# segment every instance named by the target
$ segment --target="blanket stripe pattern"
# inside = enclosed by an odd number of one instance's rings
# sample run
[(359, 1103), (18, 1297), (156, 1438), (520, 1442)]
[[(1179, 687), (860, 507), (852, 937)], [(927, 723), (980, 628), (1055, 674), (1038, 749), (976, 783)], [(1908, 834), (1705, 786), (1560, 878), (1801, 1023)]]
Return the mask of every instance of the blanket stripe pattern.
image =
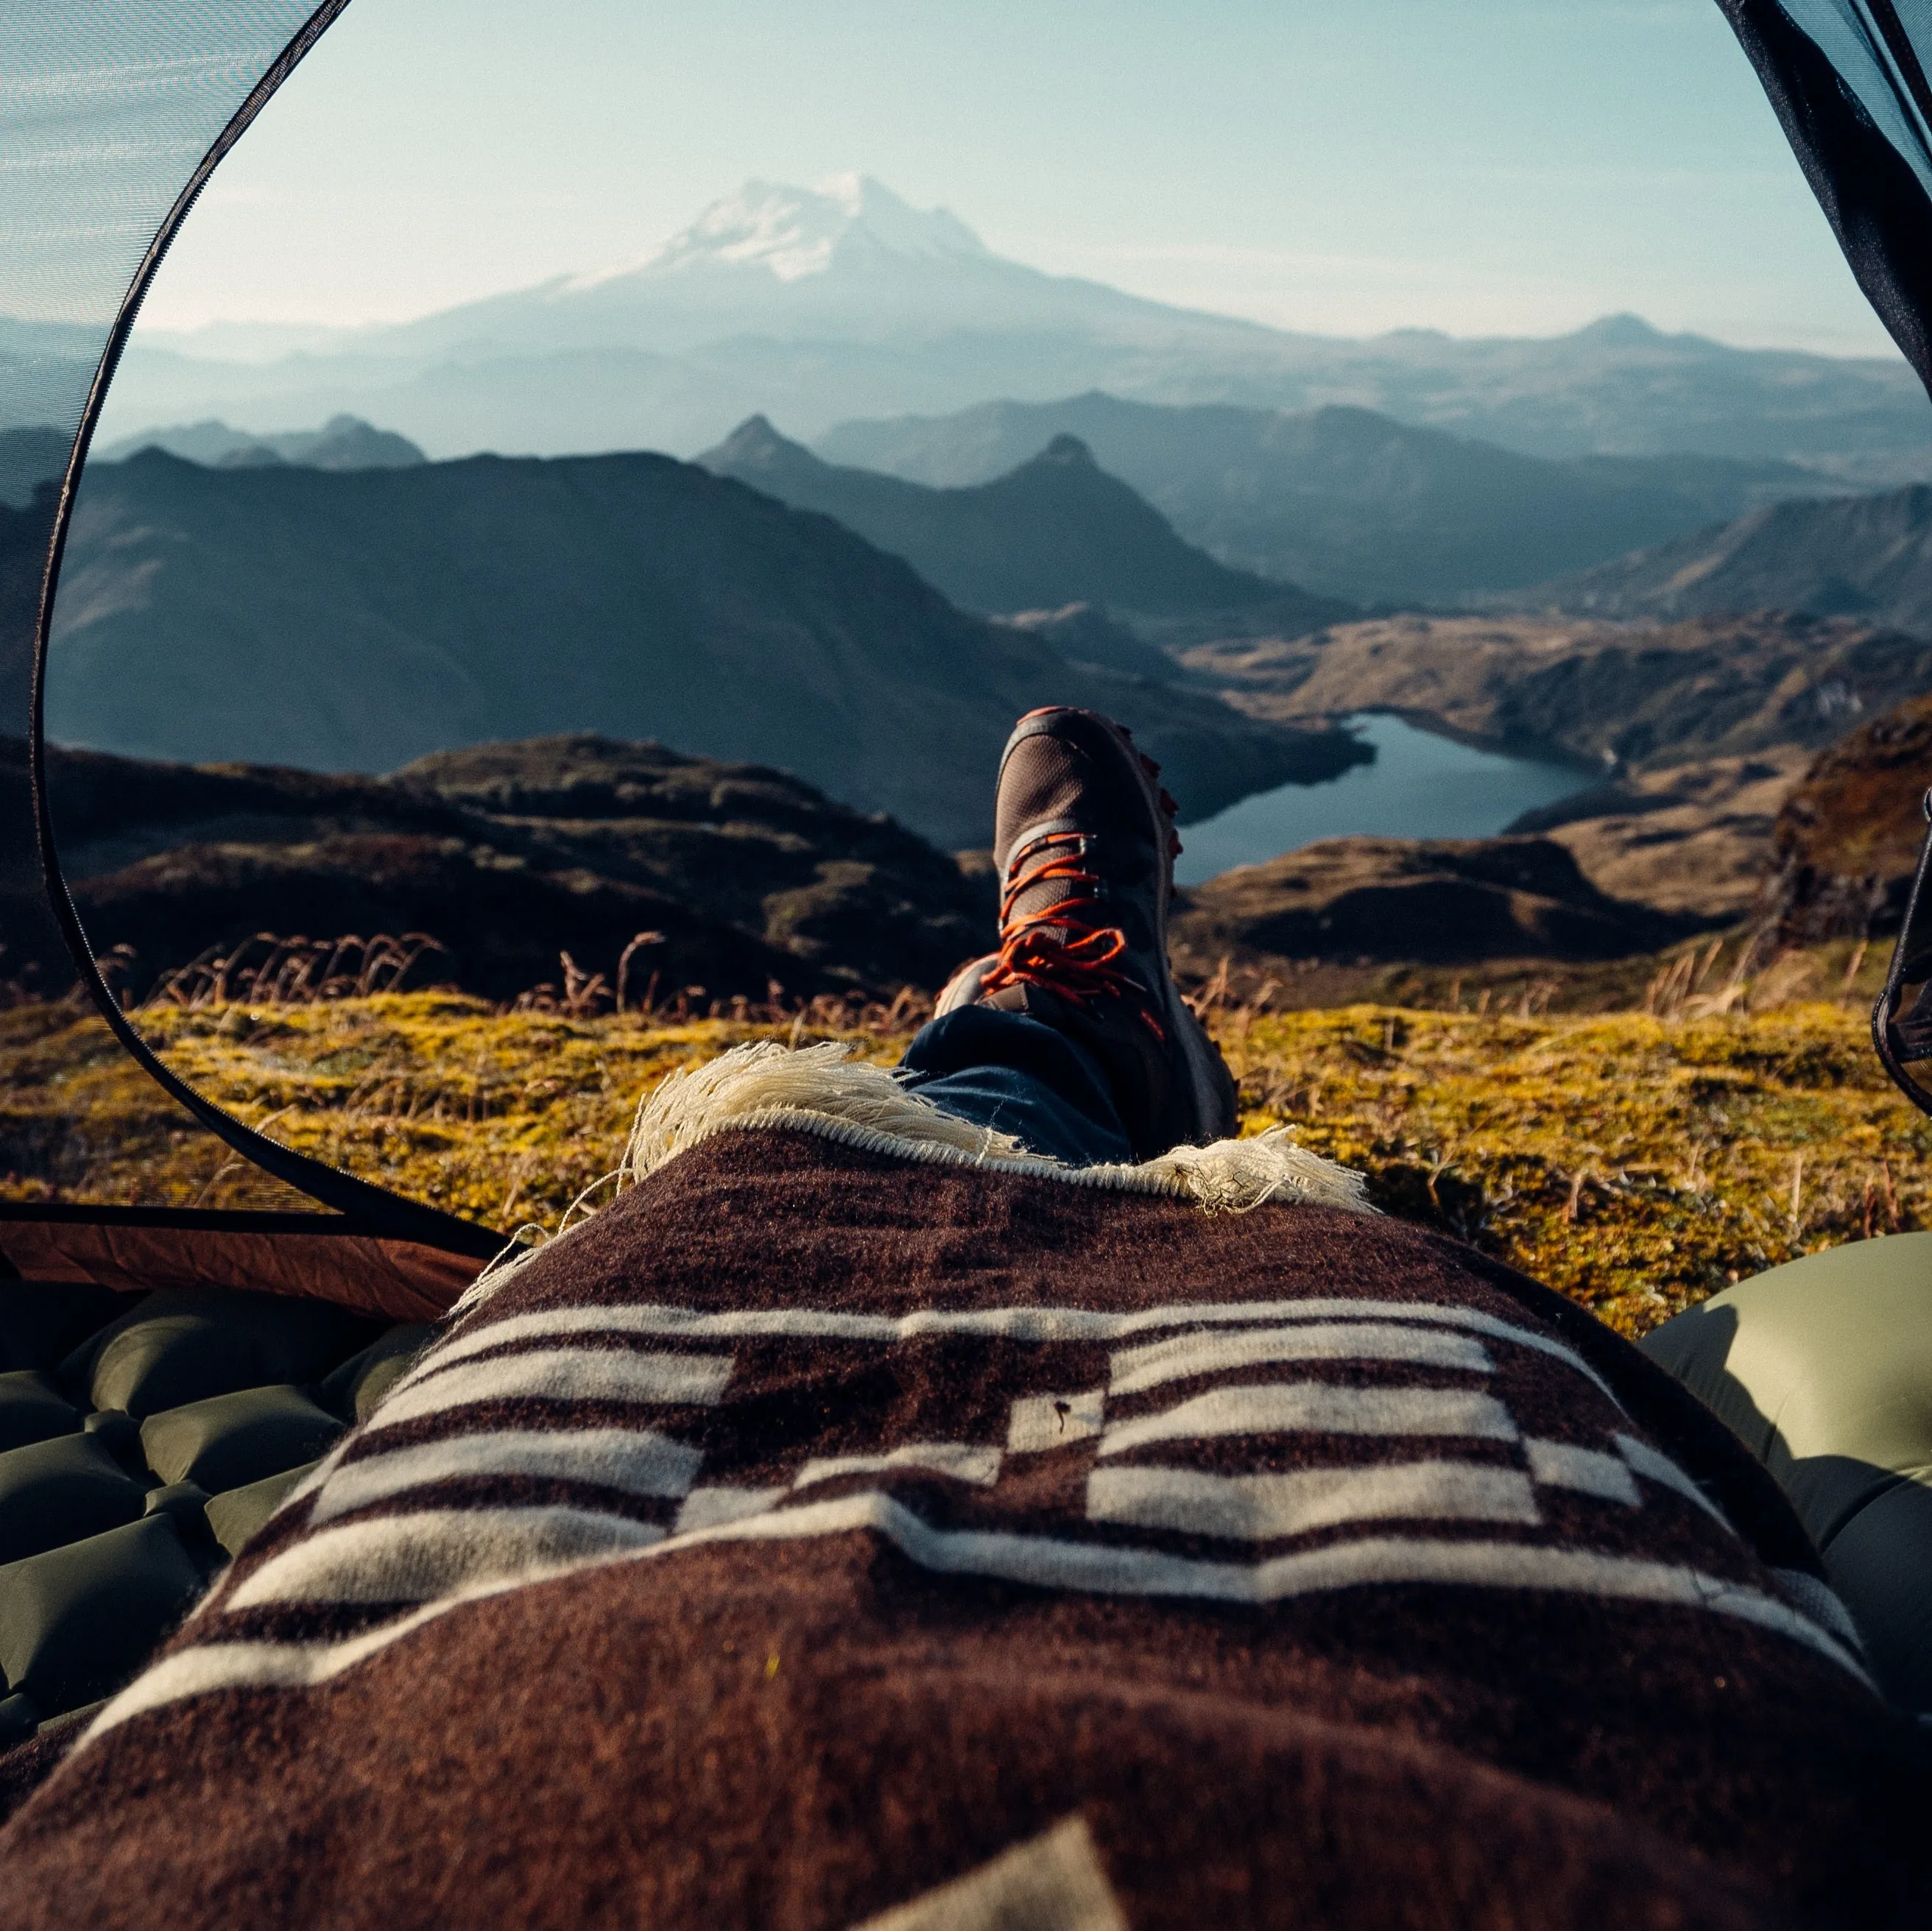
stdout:
[[(1863, 1776), (1900, 1780), (1901, 1744), (1864, 1670), (1852, 1624), (1802, 1555), (1765, 1546), (1750, 1474), (1694, 1467), (1658, 1415), (1655, 1372), (1429, 1236), (1321, 1208), (1269, 1210), (1212, 1232), (1162, 1201), (1063, 1204), (1072, 1190), (1001, 1177), (921, 1174), (852, 1151), (741, 1134), (684, 1156), (441, 1333), (373, 1414), (307, 1477), (159, 1660), (100, 1714), (0, 1847), (13, 1860), (57, 1855), (56, 1816), (87, 1840), (158, 1754), (188, 1766), (200, 1792), (302, 1789), (314, 1764), (385, 1789), (356, 1738), (374, 1711), (425, 1699), (442, 1774), (481, 1806), (513, 1860), (519, 1825), (484, 1789), (548, 1769), (500, 1759), (470, 1677), (484, 1655), (570, 1716), (559, 1741), (644, 1717), (697, 1727), (671, 1757), (592, 1751), (632, 1810), (662, 1834), (704, 1830), (706, 1763), (772, 1747), (701, 1697), (670, 1714), (629, 1673), (673, 1672), (714, 1605), (730, 1600), (750, 1659), (844, 1686), (787, 1747), (815, 1778), (851, 1733), (874, 1735), (867, 1787), (830, 1789), (808, 1823), (784, 1807), (802, 1896), (772, 1918), (772, 1876), (717, 1878), (688, 1921), (856, 1924), (956, 1891), (971, 1871), (1037, 1874), (1085, 1902), (1037, 1922), (1183, 1923), (1203, 1905), (1179, 1865), (1135, 1877), (1123, 1838), (1185, 1831), (1236, 1843), (1301, 1834), (1304, 1861), (1347, 1834), (1288, 1799), (1295, 1780), (1198, 1787), (1152, 1719), (1106, 1741), (1040, 1687), (1194, 1702), (1190, 1655), (1215, 1653), (1217, 1699), (1364, 1752), (1424, 1750), (1446, 1815), (1486, 1775), (1520, 1786), (1542, 1843), (1564, 1804), (1595, 1807), (1562, 1859), (1568, 1877), (1529, 1882), (1503, 1831), (1490, 1876), (1520, 1923), (1618, 1922), (1648, 1894), (1580, 1876), (1606, 1843), (1674, 1905), (1745, 1923), (1778, 1891), (1774, 1867), (1724, 1855), (1748, 1789), (1755, 1841), (1808, 1814), (1782, 1853), (1797, 1894), (1862, 1860), (1862, 1909), (1898, 1875), (1848, 1814)], [(943, 1757), (924, 1795), (898, 1792), (881, 1739), (904, 1725), (906, 1644), (961, 1676), (947, 1724), (1025, 1724), (1059, 1741), (1060, 1775), (990, 1842), (962, 1840)], [(807, 1187), (844, 1177), (899, 1240), (830, 1239), (848, 1264), (783, 1265), (810, 1223), (758, 1195), (760, 1141)], [(1133, 1265), (1016, 1266), (1016, 1188), (1102, 1229), (1159, 1229)], [(340, 1845), (276, 1879), (303, 1921), (344, 1921)], [(686, 1921), (647, 1876), (648, 1831), (596, 1891), (664, 1924)], [(1253, 1923), (1380, 1923), (1340, 1883), (1327, 1903), (1249, 1897)], [(184, 1894), (260, 1904), (212, 1843), (147, 1850), (200, 1873)], [(1725, 1798), (1664, 1801), (1632, 1767), (1648, 1754), (1665, 1777), (1706, 1774)], [(551, 1630), (562, 1617), (603, 1673), (599, 1718)], [(947, 1239), (992, 1243), (1003, 1263), (934, 1269), (933, 1210)], [(579, 1881), (548, 1859), (562, 1922), (598, 1921)], [(916, 1811), (884, 1855), (859, 1812)], [(1526, 1675), (1514, 1688), (1489, 1654), (1515, 1645)], [(140, 1843), (141, 1805), (116, 1813)]]
[[(92, 1736), (178, 1698), (223, 1687), (322, 1681), (477, 1594), (554, 1579), (588, 1564), (674, 1555), (694, 1543), (875, 1534), (921, 1567), (1050, 1588), (1256, 1603), (1372, 1583), (1456, 1584), (1653, 1602), (1753, 1624), (1814, 1650), (1868, 1687), (1849, 1617), (1827, 1588), (1786, 1570), (1768, 1591), (1733, 1530), (1684, 1469), (1631, 1430), (1613, 1393), (1570, 1348), (1516, 1323), (1465, 1307), (1325, 1297), (1244, 1304), (1186, 1303), (1128, 1315), (1064, 1307), (1003, 1307), (893, 1318), (796, 1308), (716, 1314), (652, 1303), (508, 1315), (493, 1305), (432, 1349), (360, 1431), (300, 1486), (284, 1509), (305, 1532), (226, 1582), (182, 1648), (99, 1715)], [(950, 1401), (771, 1450), (748, 1417), (794, 1377), (827, 1387), (898, 1378), (910, 1357), (941, 1350), (952, 1360)], [(1552, 1366), (1570, 1382), (1561, 1435), (1526, 1433), (1510, 1405), (1514, 1379), (1546, 1379)], [(1681, 1518), (1692, 1560), (1645, 1556), (1645, 1516)]]

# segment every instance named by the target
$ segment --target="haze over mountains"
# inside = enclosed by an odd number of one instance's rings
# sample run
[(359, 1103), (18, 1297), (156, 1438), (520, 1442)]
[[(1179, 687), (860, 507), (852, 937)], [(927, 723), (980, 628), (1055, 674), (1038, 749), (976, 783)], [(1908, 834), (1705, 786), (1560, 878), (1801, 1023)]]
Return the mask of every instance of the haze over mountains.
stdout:
[[(832, 466), (778, 433), (763, 416), (753, 417), (698, 461), (718, 475), (731, 475), (795, 507), (828, 514), (887, 553), (902, 556), (956, 602), (986, 612), (1015, 612), (1085, 601), (1150, 615), (1174, 615), (1287, 603), (1292, 587), (1225, 566), (1180, 539), (1163, 518), (1131, 488), (1104, 472), (1076, 436), (1060, 436), (996, 479), (964, 488), (935, 488), (856, 468)], [(1305, 598), (1281, 619), (1305, 630), (1352, 613)]]
[(1420, 329), (1359, 342), (1294, 334), (1142, 300), (1087, 280), (1048, 275), (992, 254), (954, 215), (914, 211), (875, 181), (849, 175), (814, 190), (752, 181), (632, 267), (554, 280), (398, 326), (339, 331), (228, 328), (190, 337), (136, 337), (110, 400), (109, 436), (214, 415), (256, 430), (295, 429), (345, 411), (380, 421), (442, 456), (478, 449), (550, 453), (645, 446), (694, 453), (758, 411), (808, 441), (850, 417), (952, 412), (997, 397), (1038, 402), (1098, 388), (1128, 400), (1299, 411), (1345, 404), (1546, 457), (1676, 453), (1791, 460), (1872, 487), (1932, 475), (1932, 420), (1904, 362), (1741, 350), (1614, 316), (1563, 338), (1462, 340)]
[(1521, 587), (1733, 517), (1768, 499), (1829, 491), (1832, 479), (1790, 461), (1696, 455), (1534, 457), (1437, 430), (1409, 427), (1365, 409), (1334, 405), (1299, 414), (1214, 404), (1166, 406), (1095, 392), (1049, 403), (989, 403), (946, 417), (848, 421), (819, 439), (819, 453), (831, 463), (864, 466), (926, 485), (968, 487), (1002, 473), (1058, 436), (1079, 438), (1103, 469), (1133, 485), (1188, 539), (1229, 565), (1292, 581), (1324, 595), (1394, 603)]

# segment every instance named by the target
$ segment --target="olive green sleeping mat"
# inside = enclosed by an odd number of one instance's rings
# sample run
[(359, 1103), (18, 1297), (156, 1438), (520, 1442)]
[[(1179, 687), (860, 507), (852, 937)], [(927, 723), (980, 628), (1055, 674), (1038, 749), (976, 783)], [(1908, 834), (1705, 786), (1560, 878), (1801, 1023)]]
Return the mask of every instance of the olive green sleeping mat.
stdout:
[(1812, 1255), (1742, 1282), (1656, 1329), (1641, 1345), (1721, 1417), (1769, 1469), (1790, 1498), (1823, 1558), (1828, 1578), (1858, 1625), (1876, 1675), (1897, 1703), (1932, 1721), (1932, 1232), (1859, 1242)]

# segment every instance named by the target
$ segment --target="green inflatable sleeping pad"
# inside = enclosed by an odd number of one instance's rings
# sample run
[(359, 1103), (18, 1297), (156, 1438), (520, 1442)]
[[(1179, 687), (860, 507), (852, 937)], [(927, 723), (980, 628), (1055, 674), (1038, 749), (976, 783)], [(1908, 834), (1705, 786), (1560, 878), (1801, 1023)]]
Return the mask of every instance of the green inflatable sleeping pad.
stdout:
[(326, 1303), (266, 1294), (208, 1290), (110, 1294), (61, 1284), (0, 1280), (0, 1749), (71, 1719), (119, 1688), (139, 1669), (219, 1570), (306, 1471), (408, 1366), (432, 1329), (376, 1322)]
[(1812, 1255), (1739, 1283), (1654, 1330), (1640, 1345), (1726, 1423), (1780, 1483), (1823, 1558), (1828, 1579), (1858, 1627), (1875, 1674), (1895, 1702), (1932, 1722), (1932, 1232), (1862, 1241)]

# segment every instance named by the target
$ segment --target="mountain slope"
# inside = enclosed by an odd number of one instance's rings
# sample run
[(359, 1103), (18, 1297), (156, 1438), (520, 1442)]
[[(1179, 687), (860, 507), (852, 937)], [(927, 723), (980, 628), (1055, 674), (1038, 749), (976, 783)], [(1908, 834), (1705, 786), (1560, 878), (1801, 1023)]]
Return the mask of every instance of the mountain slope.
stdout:
[(996, 473), (1054, 436), (1080, 437), (1102, 467), (1138, 489), (1186, 538), (1228, 563), (1303, 583), (1322, 593), (1391, 603), (1528, 585), (1735, 514), (1773, 494), (1816, 493), (1828, 485), (1817, 473), (1783, 462), (1666, 457), (1545, 460), (1433, 430), (1407, 427), (1360, 407), (1334, 406), (1301, 414), (1220, 406), (1168, 407), (1092, 392), (1050, 404), (988, 403), (947, 418), (848, 421), (820, 439), (822, 454), (930, 484), (963, 485)]
[(1803, 944), (1837, 937), (1894, 934), (1902, 923), (1927, 821), (1920, 805), (1932, 762), (1932, 697), (1920, 696), (1866, 723), (1816, 759), (1785, 801), (1774, 830), (1774, 862), (1757, 908), (1760, 917), (1786, 943)]
[(778, 434), (764, 416), (752, 417), (698, 462), (797, 507), (827, 514), (887, 553), (902, 556), (956, 602), (981, 610), (1010, 612), (1085, 602), (1161, 615), (1252, 607), (1292, 594), (1290, 587), (1226, 568), (1180, 539), (1165, 520), (1128, 486), (1104, 472), (1078, 439), (1062, 436), (999, 479), (968, 489), (935, 489), (860, 469), (832, 466)]
[(488, 448), (541, 451), (653, 446), (688, 452), (710, 445), (754, 410), (814, 438), (844, 417), (958, 410), (998, 395), (1039, 400), (1095, 388), (1139, 400), (1302, 410), (1346, 403), (1537, 454), (1657, 454), (1690, 448), (1734, 457), (1797, 457), (1879, 484), (1932, 474), (1932, 432), (1916, 381), (1904, 363), (1739, 349), (1615, 316), (1563, 338), (1462, 340), (1418, 329), (1358, 342), (1300, 334), (1167, 306), (999, 258), (947, 212), (914, 211), (876, 182), (848, 176), (815, 190), (752, 181), (639, 262), (613, 272), (562, 277), (397, 327), (292, 333), (291, 353), (244, 356), (236, 331), (136, 337), (110, 399), (110, 436), (215, 414), (260, 429), (288, 426), (344, 410), (382, 421), (441, 455)]
[(1114, 709), (1143, 733), (1188, 812), (1201, 816), (1252, 790), (1334, 774), (1360, 754), (1340, 736), (1282, 733), (1239, 717), (1214, 700), (1068, 664), (1036, 639), (961, 613), (907, 567), (832, 523), (670, 458), (636, 454), (544, 461), (487, 457), (392, 470), (206, 469), (155, 451), (88, 472), (64, 571), (50, 683), (50, 733), (65, 742), (148, 757), (386, 770), (428, 752), (498, 739), (588, 729), (793, 770), (850, 805), (888, 811), (928, 837), (959, 846), (987, 841), (992, 771), (1013, 718), (1041, 702), (1070, 701)]
[(1852, 615), (1925, 634), (1932, 632), (1932, 487), (1919, 486), (1880, 494), (1827, 501), (1798, 501), (1769, 505), (1718, 529), (1708, 529), (1538, 587), (1526, 601), (1606, 617), (1670, 619), (1720, 611), (1776, 608), (1824, 616)]

